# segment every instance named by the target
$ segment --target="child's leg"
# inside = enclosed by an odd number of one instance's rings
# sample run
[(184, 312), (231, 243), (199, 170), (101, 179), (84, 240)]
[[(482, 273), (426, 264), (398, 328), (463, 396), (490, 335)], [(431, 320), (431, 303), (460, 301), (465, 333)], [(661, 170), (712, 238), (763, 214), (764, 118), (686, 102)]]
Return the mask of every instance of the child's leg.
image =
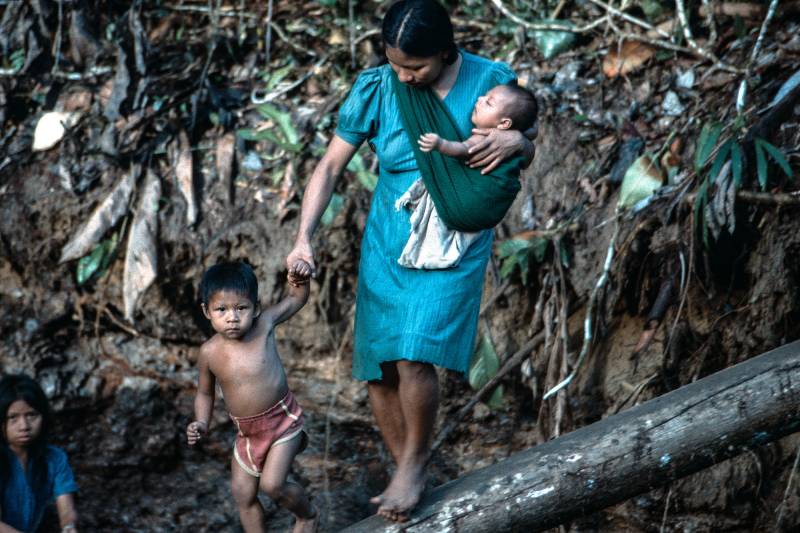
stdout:
[(286, 480), (295, 455), (301, 451), (306, 443), (307, 437), (303, 431), (295, 437), (288, 441), (273, 445), (268, 453), (260, 481), (260, 488), (278, 504), (292, 512), (298, 518), (294, 531), (313, 531), (315, 526), (316, 511), (309, 500), (304, 490), (300, 485)]
[(264, 511), (257, 497), (259, 482), (260, 479), (245, 472), (233, 457), (231, 469), (231, 485), (232, 493), (238, 507), (241, 522), (243, 528), (246, 533), (266, 533)]

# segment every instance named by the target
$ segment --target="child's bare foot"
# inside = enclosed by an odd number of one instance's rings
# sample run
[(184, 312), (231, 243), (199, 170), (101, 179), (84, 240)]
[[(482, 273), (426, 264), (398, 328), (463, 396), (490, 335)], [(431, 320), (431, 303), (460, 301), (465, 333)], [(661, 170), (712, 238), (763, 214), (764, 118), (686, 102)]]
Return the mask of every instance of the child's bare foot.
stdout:
[(297, 517), (295, 524), (293, 528), (293, 533), (316, 533), (318, 529), (319, 523), (319, 514), (315, 509), (313, 516), (306, 518)]
[(386, 490), (379, 496), (372, 498), (371, 502), (379, 505), (378, 514), (392, 521), (401, 522), (407, 521), (411, 512), (417, 504), (425, 487), (425, 476), (424, 469), (425, 461), (421, 461), (399, 466)]

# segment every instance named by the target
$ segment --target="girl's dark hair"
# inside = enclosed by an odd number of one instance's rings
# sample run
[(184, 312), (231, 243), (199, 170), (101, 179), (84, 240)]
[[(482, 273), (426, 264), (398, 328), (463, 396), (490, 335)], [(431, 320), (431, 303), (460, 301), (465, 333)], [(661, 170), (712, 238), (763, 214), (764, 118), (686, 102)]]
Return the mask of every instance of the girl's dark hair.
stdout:
[(258, 281), (251, 266), (242, 262), (223, 262), (212, 266), (204, 273), (199, 288), (201, 303), (208, 305), (209, 300), (214, 293), (227, 290), (239, 293), (247, 297), (254, 305), (258, 303)]
[(31, 407), (41, 414), (42, 418), (41, 433), (28, 447), (29, 463), (34, 492), (39, 498), (46, 493), (48, 474), (46, 454), (48, 437), (51, 425), (51, 412), (49, 402), (43, 391), (36, 381), (25, 375), (10, 375), (3, 377), (0, 381), (0, 416), (2, 423), (2, 430), (0, 437), (0, 484), (4, 488), (11, 472), (11, 465), (9, 461), (12, 453), (9, 448), (6, 438), (6, 426), (8, 410), (13, 403), (19, 400), (23, 400)]
[(442, 52), (446, 52), (445, 63), (452, 64), (457, 58), (458, 51), (454, 39), (453, 27), (446, 9), (438, 2), (434, 0), (400, 0), (390, 7), (383, 19), (382, 34), (385, 45), (394, 48), (398, 48), (407, 55), (417, 57), (430, 57)]

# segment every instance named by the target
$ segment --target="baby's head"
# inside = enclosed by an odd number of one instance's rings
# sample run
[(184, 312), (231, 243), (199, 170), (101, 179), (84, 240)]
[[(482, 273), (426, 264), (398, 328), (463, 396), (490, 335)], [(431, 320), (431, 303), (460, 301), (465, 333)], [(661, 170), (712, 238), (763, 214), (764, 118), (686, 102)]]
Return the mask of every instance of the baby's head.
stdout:
[(253, 270), (248, 264), (241, 262), (224, 262), (212, 266), (204, 273), (199, 289), (203, 313), (209, 319), (214, 330), (227, 339), (239, 339), (245, 335), (253, 325), (260, 312), (260, 308), (258, 300), (258, 282)]
[(534, 95), (528, 90), (515, 84), (516, 85), (498, 85), (479, 98), (474, 107), (471, 119), (473, 124), (479, 128), (487, 128), (510, 129), (525, 131), (534, 125), (537, 119), (538, 107)]

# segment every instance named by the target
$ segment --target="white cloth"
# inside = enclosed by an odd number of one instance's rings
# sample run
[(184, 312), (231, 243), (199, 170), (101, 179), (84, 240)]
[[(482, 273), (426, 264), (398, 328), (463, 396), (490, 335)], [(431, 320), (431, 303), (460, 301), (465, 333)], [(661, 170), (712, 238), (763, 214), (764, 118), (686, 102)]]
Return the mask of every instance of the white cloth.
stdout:
[(398, 260), (401, 266), (418, 269), (444, 269), (458, 265), (471, 243), (479, 237), (480, 232), (473, 233), (450, 230), (439, 217), (433, 202), (420, 177), (395, 203), (395, 210), (406, 208), (412, 210), (410, 221), (411, 227), (410, 236)]

